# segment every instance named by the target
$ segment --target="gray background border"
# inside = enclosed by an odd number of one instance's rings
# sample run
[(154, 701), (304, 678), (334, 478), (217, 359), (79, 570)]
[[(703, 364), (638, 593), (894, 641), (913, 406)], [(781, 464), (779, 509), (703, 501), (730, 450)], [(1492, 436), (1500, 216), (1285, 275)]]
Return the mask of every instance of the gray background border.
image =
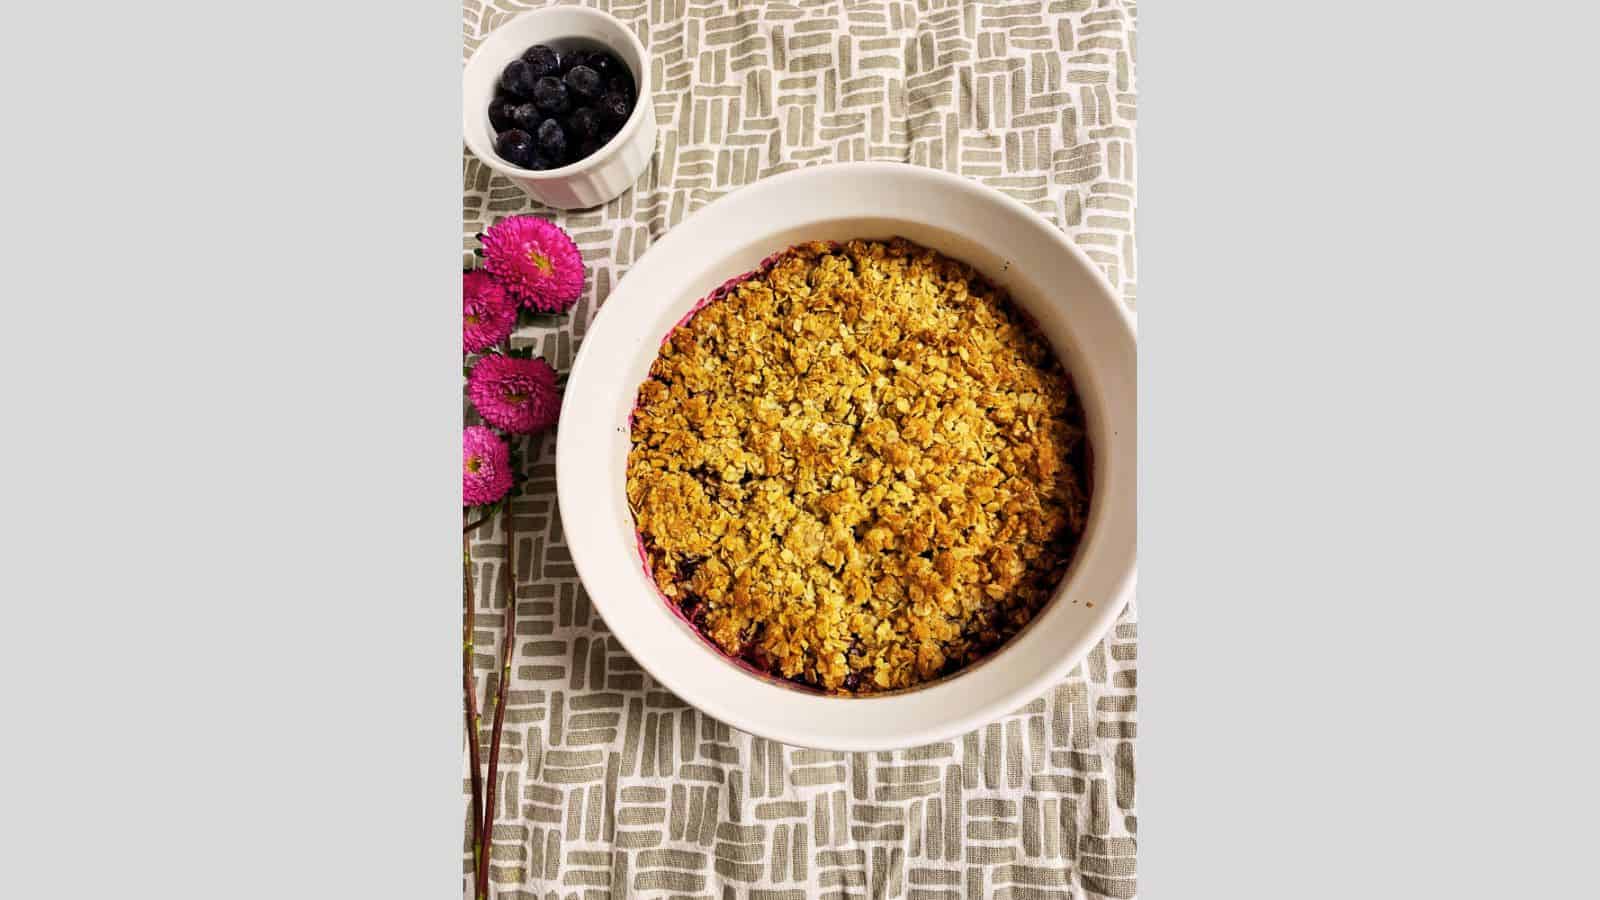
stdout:
[[(1140, 876), (1144, 897), (1564, 897), (1584, 894), (1594, 805), (1593, 684), (1596, 320), (1589, 261), (1595, 203), (1591, 28), (1574, 5), (1404, 3), (1329, 6), (1242, 2), (1141, 9), (1141, 617)], [(455, 481), (416, 473), (454, 470), (459, 412), (454, 365), (453, 256), (459, 241), (459, 7), (368, 2), (240, 7), (201, 3), (18, 8), (0, 62), (13, 89), (4, 367), (8, 423), (4, 681), (9, 709), (4, 895), (441, 897), (456, 889), (459, 845)], [(381, 143), (362, 142), (355, 119), (383, 123)]]
[(1594, 672), (1595, 405), (1597, 309), (1590, 262), (1595, 209), (1592, 12), (1577, 4), (1223, 2), (1140, 5), (1141, 482), (1140, 885), (1143, 898), (1523, 898), (1592, 895)]

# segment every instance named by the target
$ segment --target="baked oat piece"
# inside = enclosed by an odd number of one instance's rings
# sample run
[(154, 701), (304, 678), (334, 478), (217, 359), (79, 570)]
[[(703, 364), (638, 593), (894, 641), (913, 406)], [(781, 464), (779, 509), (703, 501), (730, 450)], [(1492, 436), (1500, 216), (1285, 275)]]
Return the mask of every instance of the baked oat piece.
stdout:
[(864, 693), (910, 687), (963, 667), (1013, 635), (1038, 612), (1062, 577), (1085, 525), (1089, 501), (1088, 450), (1078, 396), (1048, 344), (1005, 296), (969, 267), (905, 240), (801, 244), (706, 305), (669, 335), (637, 395), (626, 491), (656, 585), (722, 649), (774, 674), (833, 692)]

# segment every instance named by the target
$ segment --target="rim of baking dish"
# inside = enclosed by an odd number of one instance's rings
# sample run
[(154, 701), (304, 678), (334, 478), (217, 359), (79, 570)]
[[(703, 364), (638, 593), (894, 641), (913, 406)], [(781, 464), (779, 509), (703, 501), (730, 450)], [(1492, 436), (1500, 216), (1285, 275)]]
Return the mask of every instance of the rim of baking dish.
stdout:
[[(557, 435), (557, 486), (562, 528), (582, 584), (616, 640), (656, 681), (686, 702), (740, 730), (795, 745), (847, 751), (887, 750), (932, 743), (972, 730), (1029, 702), (1065, 676), (1110, 629), (1133, 591), (1136, 575), (1134, 320), (1097, 266), (1058, 229), (1017, 200), (957, 175), (898, 163), (844, 163), (803, 168), (745, 186), (704, 207), (674, 228), (640, 257), (597, 313), (573, 363)], [(664, 332), (655, 325), (663, 303), (679, 294), (650, 288), (704, 276), (698, 260), (707, 241), (749, 234), (749, 226), (783, 210), (785, 228), (860, 218), (926, 220), (933, 204), (980, 207), (1007, 218), (1044, 252), (1058, 251), (1087, 275), (1097, 297), (1073, 297), (1083, 312), (1105, 317), (1100, 326), (1127, 371), (1103, 372), (1085, 368), (1058, 348), (1087, 407), (1095, 465), (1090, 521), (1065, 579), (1031, 624), (983, 659), (954, 674), (909, 690), (857, 697), (803, 692), (737, 668), (664, 604), (640, 562), (634, 521), (625, 496), (625, 469), (613, 480), (608, 449), (629, 441), (626, 419), (639, 385), (619, 376), (618, 360), (657, 352)], [(984, 243), (979, 222), (951, 221), (932, 226)], [(1080, 618), (1065, 640), (1058, 631), (1068, 616)]]

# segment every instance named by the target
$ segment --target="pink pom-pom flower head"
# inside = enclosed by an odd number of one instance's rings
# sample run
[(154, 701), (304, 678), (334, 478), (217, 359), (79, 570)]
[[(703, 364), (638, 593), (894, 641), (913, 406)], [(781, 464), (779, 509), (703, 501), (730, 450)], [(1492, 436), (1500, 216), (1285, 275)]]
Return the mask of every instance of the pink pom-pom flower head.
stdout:
[(472, 270), (463, 272), (464, 330), (464, 350), (471, 353), (481, 352), (507, 339), (516, 326), (517, 305), (494, 278), (485, 270)]
[(556, 224), (537, 217), (524, 215), (505, 218), (480, 235), (484, 266), (520, 305), (537, 311), (551, 313), (564, 312), (576, 302), (582, 291), (584, 276), (583, 260), (572, 238)]
[(506, 355), (492, 354), (480, 358), (467, 376), (467, 394), (478, 414), (488, 423), (513, 434), (528, 434), (554, 424), (559, 417), (561, 398), (554, 369), (542, 358), (527, 359)]
[(512, 485), (513, 480), (508, 446), (492, 429), (481, 426), (470, 426), (464, 429), (464, 471), (463, 494), (464, 506), (478, 506), (492, 504), (503, 498)]

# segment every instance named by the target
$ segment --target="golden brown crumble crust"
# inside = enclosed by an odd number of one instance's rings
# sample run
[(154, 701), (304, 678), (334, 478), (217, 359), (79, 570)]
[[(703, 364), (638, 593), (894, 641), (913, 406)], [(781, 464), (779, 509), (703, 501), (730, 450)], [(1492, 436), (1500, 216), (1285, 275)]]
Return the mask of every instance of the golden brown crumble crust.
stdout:
[(864, 693), (910, 687), (963, 667), (1013, 635), (1037, 613), (1061, 578), (1085, 525), (1089, 505), (1087, 451), (1081, 406), (1052, 349), (1004, 294), (964, 264), (904, 240), (799, 245), (704, 307), (669, 335), (637, 396), (626, 490), (656, 584), (722, 649), (776, 675), (835, 692)]

